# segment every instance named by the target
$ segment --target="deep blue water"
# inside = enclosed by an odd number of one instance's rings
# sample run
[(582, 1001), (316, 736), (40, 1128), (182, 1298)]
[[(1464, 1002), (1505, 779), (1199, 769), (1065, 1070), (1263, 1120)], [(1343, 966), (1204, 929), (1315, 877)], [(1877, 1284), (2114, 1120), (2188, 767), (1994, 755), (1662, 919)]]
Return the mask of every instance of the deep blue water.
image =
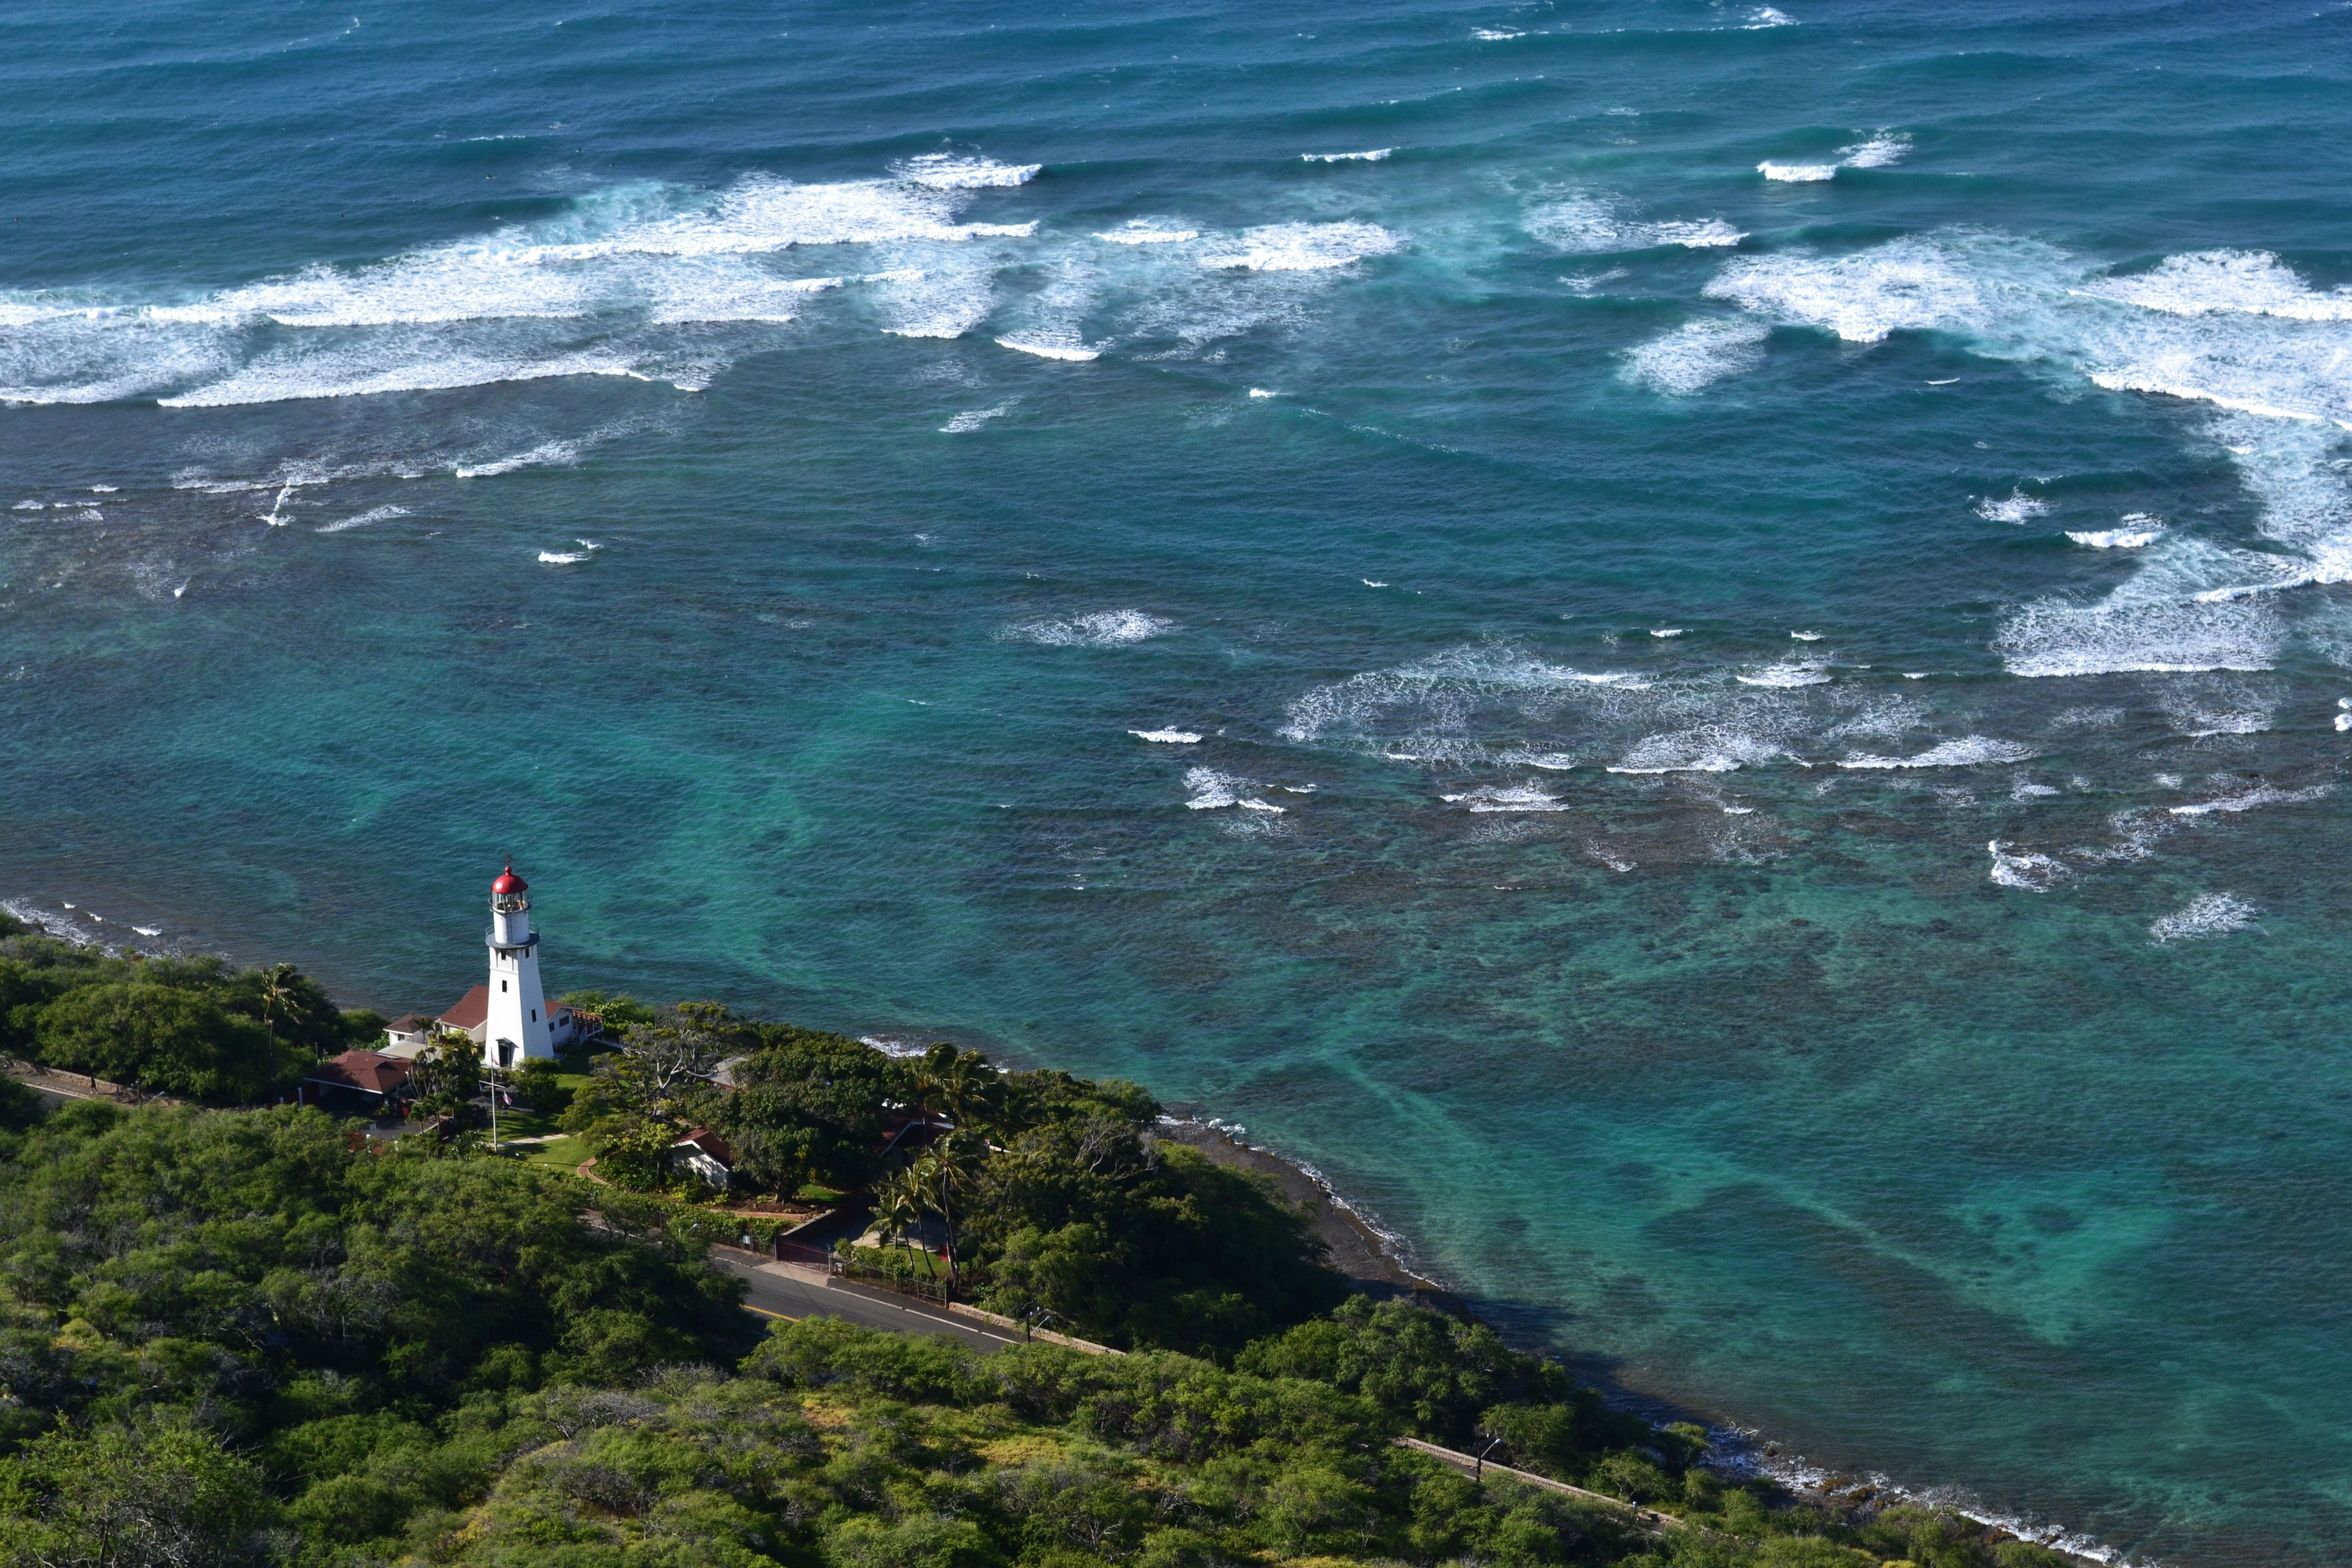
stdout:
[(2344, 700), (2352, 696), (2352, 10), (2341, 5), (1839, 5), (839, 6), (26, 4), (0, 28), (0, 897), (100, 933), (298, 962), (387, 1012), (446, 1002), (475, 978), (484, 883), (509, 852), (532, 879), (551, 984), (716, 995), (811, 1023), (1136, 1077), (1318, 1165), (1442, 1275), (1623, 1383), (1756, 1427), (1792, 1449), (2174, 1563), (2322, 1563), (2352, 1558), (2352, 1371)]

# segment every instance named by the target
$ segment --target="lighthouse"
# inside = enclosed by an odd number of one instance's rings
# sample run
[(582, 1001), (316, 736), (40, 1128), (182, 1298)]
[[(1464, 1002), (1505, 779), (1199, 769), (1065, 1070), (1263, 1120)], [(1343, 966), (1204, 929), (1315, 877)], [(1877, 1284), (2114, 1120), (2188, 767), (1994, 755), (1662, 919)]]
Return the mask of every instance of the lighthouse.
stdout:
[(528, 1058), (552, 1058), (566, 1037), (558, 1034), (558, 1021), (550, 1016), (543, 993), (538, 960), (538, 936), (530, 928), (528, 886), (509, 863), (491, 885), (492, 924), (488, 935), (489, 974), (482, 1041), (485, 1064), (502, 1068), (516, 1067)]

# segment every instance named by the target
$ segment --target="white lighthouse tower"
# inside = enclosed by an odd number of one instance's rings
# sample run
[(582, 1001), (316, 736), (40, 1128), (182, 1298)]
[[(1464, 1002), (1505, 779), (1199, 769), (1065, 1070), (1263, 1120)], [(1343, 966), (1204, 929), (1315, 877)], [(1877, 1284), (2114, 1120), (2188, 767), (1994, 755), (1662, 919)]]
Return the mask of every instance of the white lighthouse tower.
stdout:
[(538, 935), (531, 931), (526, 883), (508, 864), (491, 886), (492, 927), (488, 934), (489, 971), (483, 1046), (485, 1064), (501, 1068), (516, 1067), (528, 1058), (554, 1057), (562, 1039), (545, 1003), (538, 961)]

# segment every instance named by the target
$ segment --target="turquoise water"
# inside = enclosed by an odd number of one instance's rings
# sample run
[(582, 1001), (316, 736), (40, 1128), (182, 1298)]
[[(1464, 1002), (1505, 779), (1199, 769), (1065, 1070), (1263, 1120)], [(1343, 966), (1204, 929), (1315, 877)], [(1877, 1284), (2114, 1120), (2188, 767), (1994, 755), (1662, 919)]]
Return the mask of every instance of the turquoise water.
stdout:
[(476, 978), (484, 882), (509, 852), (532, 879), (551, 984), (719, 995), (809, 1022), (1134, 1076), (1318, 1165), (1441, 1274), (1632, 1387), (1756, 1426), (1788, 1448), (2178, 1564), (2338, 1563), (2352, 1556), (2351, 1110), (2341, 699), (2352, 695), (2351, 12), (2339, 5), (1584, 5), (1041, 8), (79, 5), (33, 0), (0, 18), (0, 897), (98, 933), (297, 961), (387, 1012), (446, 1003)]

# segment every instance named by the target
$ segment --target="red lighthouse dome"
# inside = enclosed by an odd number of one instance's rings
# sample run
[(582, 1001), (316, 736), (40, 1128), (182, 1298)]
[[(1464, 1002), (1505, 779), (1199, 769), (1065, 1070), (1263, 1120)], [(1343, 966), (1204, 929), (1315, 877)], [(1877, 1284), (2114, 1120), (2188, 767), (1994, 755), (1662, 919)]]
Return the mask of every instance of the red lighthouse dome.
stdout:
[(490, 890), (496, 895), (507, 895), (519, 894), (527, 890), (528, 885), (522, 878), (516, 874), (509, 862), (493, 882)]

